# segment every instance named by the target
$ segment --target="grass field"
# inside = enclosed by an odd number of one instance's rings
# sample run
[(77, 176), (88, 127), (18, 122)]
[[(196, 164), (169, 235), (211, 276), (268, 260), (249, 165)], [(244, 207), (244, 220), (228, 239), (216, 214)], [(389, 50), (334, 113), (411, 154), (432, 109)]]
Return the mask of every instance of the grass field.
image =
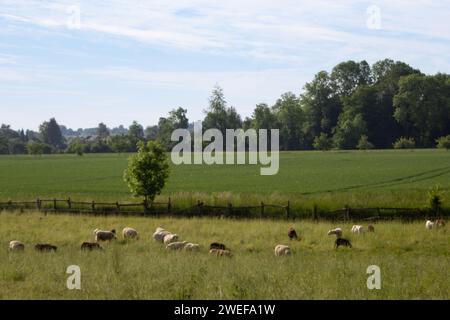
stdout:
[[(278, 174), (273, 176), (262, 176), (258, 173), (261, 167), (253, 165), (191, 165), (171, 166), (171, 175), (162, 197), (172, 196), (176, 205), (191, 204), (199, 199), (209, 203), (225, 203), (230, 201), (237, 205), (257, 204), (261, 201), (268, 203), (286, 203), (289, 199), (294, 208), (302, 206), (310, 207), (316, 204), (325, 208), (341, 208), (345, 205), (356, 206), (386, 206), (419, 207), (426, 205), (426, 191), (438, 183), (448, 195), (450, 188), (450, 153), (442, 150), (383, 150), (385, 151), (293, 152), (282, 152), (280, 156), (280, 169)], [(106, 154), (102, 155), (86, 155), (82, 157), (72, 155), (30, 156), (0, 156), (0, 200), (33, 200), (38, 197), (61, 198), (71, 197), (78, 200), (123, 201), (132, 200), (122, 176), (129, 155)]]
[[(56, 215), (1, 213), (0, 218), (0, 299), (290, 299), (450, 299), (450, 268), (449, 235), (446, 229), (427, 231), (422, 223), (403, 224), (395, 222), (375, 224), (375, 233), (358, 236), (350, 235), (350, 225), (340, 225), (354, 245), (353, 249), (341, 248), (333, 250), (333, 238), (325, 234), (332, 224), (303, 222), (294, 224), (301, 237), (301, 241), (289, 241), (286, 234), (290, 224), (280, 221), (223, 220), (207, 218), (185, 219), (162, 219), (131, 217), (93, 217)], [(124, 242), (120, 236), (116, 242), (104, 244), (105, 252), (80, 252), (81, 242), (92, 240), (92, 230), (97, 227), (108, 229), (115, 228), (119, 231), (126, 226), (136, 227), (141, 234), (139, 241)], [(198, 253), (168, 252), (150, 237), (154, 230), (159, 225), (179, 234), (183, 239), (200, 244), (202, 248)], [(222, 241), (231, 248), (234, 254), (233, 258), (220, 258), (209, 256), (207, 248), (211, 241)], [(366, 271), (369, 264), (381, 267), (381, 290), (368, 290), (366, 286), (368, 275)], [(78, 265), (81, 269), (81, 290), (68, 290), (66, 268), (70, 265)], [(281, 242), (290, 245), (294, 254), (290, 257), (274, 257), (273, 247)], [(47, 242), (58, 246), (57, 253), (36, 253), (32, 247), (38, 242)], [(26, 244), (25, 253), (12, 253), (7, 250), (9, 241), (15, 239)]]

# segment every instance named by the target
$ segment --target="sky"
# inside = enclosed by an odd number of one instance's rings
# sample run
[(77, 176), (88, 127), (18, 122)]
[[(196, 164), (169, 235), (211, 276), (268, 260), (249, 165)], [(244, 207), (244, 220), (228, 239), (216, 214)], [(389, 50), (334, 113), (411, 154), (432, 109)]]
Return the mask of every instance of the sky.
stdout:
[(274, 104), (281, 94), (289, 91), (300, 94), (305, 83), (321, 70), (330, 71), (337, 63), (348, 60), (365, 60), (371, 64), (385, 58), (404, 61), (428, 74), (440, 72), (450, 73), (450, 0), (396, 0), (365, 1), (231, 0), (225, 1), (177, 0), (85, 0), (0, 0), (0, 122), (9, 124), (16, 129), (37, 129), (40, 123), (54, 116), (60, 124), (73, 128), (95, 127), (101, 121), (112, 127), (122, 124), (128, 126), (134, 119), (145, 126), (155, 124), (172, 109), (180, 106), (186, 108), (191, 121), (202, 119), (214, 85), (222, 86), (228, 104), (235, 107), (243, 117), (250, 116), (257, 103)]

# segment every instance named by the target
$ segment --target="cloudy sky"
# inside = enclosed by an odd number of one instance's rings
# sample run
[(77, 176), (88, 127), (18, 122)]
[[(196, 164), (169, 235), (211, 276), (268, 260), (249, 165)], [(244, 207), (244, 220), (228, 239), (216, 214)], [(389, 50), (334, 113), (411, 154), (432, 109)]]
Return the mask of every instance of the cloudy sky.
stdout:
[(229, 104), (235, 106), (242, 115), (249, 117), (256, 103), (265, 102), (272, 105), (283, 92), (291, 91), (299, 95), (304, 84), (318, 71), (331, 69), (336, 63), (346, 60), (367, 60), (370, 64), (385, 57), (404, 61), (426, 73), (450, 72), (450, 0), (433, 1), (429, 0), (332, 1), (250, 0), (229, 1), (175, 0), (97, 0), (76, 1), (64, 0), (0, 0), (0, 123), (9, 123), (14, 128), (36, 128), (44, 120), (54, 116), (60, 123), (74, 128), (95, 126), (102, 121), (110, 126), (129, 125), (134, 119), (145, 125), (154, 124), (172, 108), (180, 106), (187, 108), (190, 120), (202, 119), (212, 87), (217, 83), (223, 88)]

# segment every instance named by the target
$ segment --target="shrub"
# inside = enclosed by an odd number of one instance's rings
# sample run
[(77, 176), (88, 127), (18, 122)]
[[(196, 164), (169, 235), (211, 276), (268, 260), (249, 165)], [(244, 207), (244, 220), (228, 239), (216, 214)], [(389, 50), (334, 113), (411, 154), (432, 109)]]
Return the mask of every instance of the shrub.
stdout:
[(373, 149), (374, 147), (374, 146), (370, 141), (369, 143), (368, 136), (366, 135), (362, 135), (358, 143), (357, 148), (360, 150), (366, 150)]
[(443, 193), (439, 186), (437, 184), (436, 186), (430, 189), (427, 194), (428, 202), (430, 208), (431, 208), (437, 215), (442, 205), (443, 197)]
[(400, 137), (393, 145), (393, 147), (396, 149), (414, 149), (415, 147), (415, 140), (412, 138)]
[(441, 137), (436, 140), (437, 145), (436, 147), (440, 149), (443, 149), (450, 150), (450, 135), (445, 136)]
[(321, 133), (320, 136), (316, 136), (314, 139), (313, 146), (316, 150), (322, 150), (324, 151), (329, 150), (333, 147), (333, 143), (331, 138), (329, 138), (327, 134), (323, 133)]

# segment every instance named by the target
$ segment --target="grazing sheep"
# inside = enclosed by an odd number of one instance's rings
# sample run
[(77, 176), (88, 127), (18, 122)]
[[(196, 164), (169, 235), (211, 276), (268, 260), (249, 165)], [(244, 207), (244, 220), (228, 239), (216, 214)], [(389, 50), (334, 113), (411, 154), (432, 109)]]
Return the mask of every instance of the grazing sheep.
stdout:
[(211, 243), (210, 246), (210, 250), (213, 249), (227, 250), (226, 246), (224, 244), (215, 242), (213, 243)]
[(91, 251), (96, 250), (103, 250), (103, 249), (98, 243), (84, 242), (83, 242), (81, 246), (81, 250), (87, 250)]
[(96, 242), (103, 241), (109, 241), (117, 238), (116, 235), (116, 230), (114, 229), (110, 231), (106, 231), (97, 229), (95, 231), (94, 229), (95, 240)]
[(296, 231), (291, 227), (288, 232), (288, 236), (290, 239), (291, 240), (296, 239), (297, 241), (298, 237)]
[(375, 229), (373, 225), (369, 225), (368, 227), (368, 231), (371, 232), (375, 232)]
[(184, 248), (187, 243), (188, 242), (185, 241), (181, 242), (172, 242), (168, 244), (167, 243), (166, 249), (171, 250), (180, 250)]
[(52, 251), (56, 252), (57, 251), (57, 247), (53, 245), (49, 244), (36, 244), (35, 246), (35, 250), (43, 252), (48, 252)]
[(342, 229), (340, 228), (337, 228), (329, 230), (327, 234), (330, 235), (336, 235), (337, 238), (340, 238), (342, 235)]
[(232, 255), (232, 253), (228, 250), (216, 249), (212, 249), (209, 251), (210, 255), (223, 256), (231, 257)]
[(445, 220), (441, 219), (437, 219), (434, 224), (436, 228), (445, 227), (446, 223)]
[(154, 241), (163, 242), (164, 237), (169, 234), (171, 234), (170, 232), (163, 229), (159, 227), (158, 227), (153, 235), (153, 238), (156, 240)]
[(351, 231), (353, 233), (357, 234), (361, 234), (365, 231), (364, 230), (363, 226), (359, 225), (353, 225)]
[(188, 251), (199, 251), (200, 247), (199, 244), (190, 243), (186, 243), (186, 245), (184, 247), (185, 250)]
[(169, 244), (173, 242), (178, 242), (179, 238), (180, 237), (176, 234), (168, 234), (164, 236), (163, 242), (165, 245)]
[(335, 242), (335, 248), (337, 249), (339, 246), (344, 245), (344, 246), (352, 248), (352, 246), (349, 240), (341, 238), (337, 238)]
[(137, 231), (133, 228), (129, 227), (125, 227), (122, 232), (124, 240), (125, 239), (139, 239), (139, 236)]
[(10, 241), (9, 246), (9, 250), (12, 251), (23, 251), (25, 247), (24, 244), (19, 241), (15, 240), (14, 241)]
[(434, 222), (433, 222), (429, 220), (427, 220), (425, 225), (426, 227), (426, 229), (430, 230), (434, 228)]
[(278, 256), (289, 256), (291, 255), (291, 251), (289, 247), (285, 245), (277, 245), (275, 248), (275, 255)]

